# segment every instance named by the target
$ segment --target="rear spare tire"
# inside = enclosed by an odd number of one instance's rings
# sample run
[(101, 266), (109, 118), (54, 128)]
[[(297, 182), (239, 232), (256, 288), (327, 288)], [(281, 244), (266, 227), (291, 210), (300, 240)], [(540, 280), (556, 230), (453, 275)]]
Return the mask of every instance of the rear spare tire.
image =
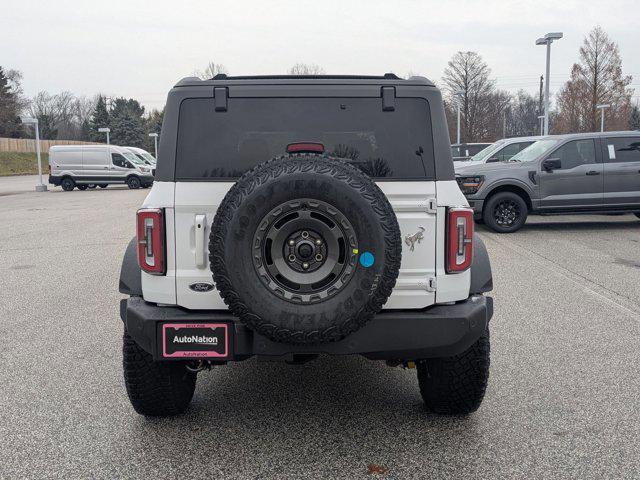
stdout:
[(212, 227), (210, 239), (210, 262), (215, 284), (231, 311), (253, 330), (275, 341), (302, 344), (315, 344), (339, 340), (361, 327), (379, 311), (390, 295), (398, 275), (401, 259), (401, 241), (398, 223), (391, 206), (383, 193), (371, 179), (344, 161), (326, 156), (297, 154), (273, 159), (247, 172), (229, 191), (218, 209)]

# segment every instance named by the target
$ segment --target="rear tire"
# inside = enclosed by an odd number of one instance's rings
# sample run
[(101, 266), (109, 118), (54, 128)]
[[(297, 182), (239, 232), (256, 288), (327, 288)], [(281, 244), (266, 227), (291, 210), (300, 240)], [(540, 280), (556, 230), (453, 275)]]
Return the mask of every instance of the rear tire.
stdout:
[(99, 185), (99, 187), (105, 189), (103, 188), (107, 188), (108, 185), (106, 184), (103, 184)]
[(486, 203), (483, 212), (483, 219), (485, 224), (493, 230), (499, 233), (511, 233), (517, 231), (525, 224), (528, 214), (528, 208), (524, 199), (519, 195), (512, 192), (507, 191), (497, 193), (489, 198)]
[(98, 186), (95, 184), (89, 184), (86, 186), (90, 189), (94, 189)]
[(157, 416), (161, 417), (176, 415), (184, 412), (187, 408), (192, 399), (196, 384), (197, 374), (187, 370), (182, 362), (155, 362), (151, 355), (145, 351), (125, 332), (123, 336), (123, 365), (125, 385), (130, 402), (137, 413), (147, 416)]
[(490, 343), (489, 330), (487, 329), (477, 341), (468, 350), (452, 357), (427, 359), (416, 362), (417, 373), (420, 390), (427, 412), (449, 415), (467, 415), (478, 409), (483, 399), (488, 382), (490, 361)]
[(77, 188), (82, 191), (83, 191), (87, 190), (88, 186), (86, 185), (77, 185)]
[(132, 176), (127, 179), (127, 184), (130, 189), (139, 189), (141, 186), (141, 182), (139, 178), (135, 176)]
[(70, 177), (67, 177), (63, 178), (60, 184), (63, 190), (66, 191), (72, 191), (76, 185), (73, 179), (69, 178)]

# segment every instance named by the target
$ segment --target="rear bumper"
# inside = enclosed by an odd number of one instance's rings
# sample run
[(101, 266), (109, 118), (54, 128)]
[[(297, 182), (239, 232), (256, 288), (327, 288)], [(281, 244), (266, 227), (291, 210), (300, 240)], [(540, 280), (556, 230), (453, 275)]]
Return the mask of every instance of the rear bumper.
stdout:
[(61, 182), (62, 177), (59, 176), (49, 175), (48, 179), (48, 183), (57, 186), (59, 186)]
[(319, 345), (293, 345), (274, 342), (250, 330), (227, 311), (192, 311), (176, 307), (162, 307), (146, 302), (139, 296), (121, 300), (120, 314), (130, 336), (157, 360), (161, 360), (161, 325), (166, 322), (195, 323), (209, 322), (228, 323), (232, 334), (230, 354), (226, 361), (243, 360), (252, 356), (271, 357), (285, 357), (297, 354), (312, 354), (321, 353), (335, 355), (359, 354), (371, 359), (404, 360), (451, 356), (465, 351), (477, 340), (487, 327), (493, 313), (493, 298), (475, 294), (464, 301), (450, 305), (439, 305), (420, 310), (383, 311), (362, 328), (341, 341)]

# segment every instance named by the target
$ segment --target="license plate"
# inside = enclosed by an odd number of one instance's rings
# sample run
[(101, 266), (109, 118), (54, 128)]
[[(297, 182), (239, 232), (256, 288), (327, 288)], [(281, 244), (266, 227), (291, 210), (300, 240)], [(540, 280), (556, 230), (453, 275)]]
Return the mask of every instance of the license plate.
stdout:
[(163, 358), (223, 358), (228, 356), (229, 352), (229, 343), (228, 324), (214, 323), (189, 324), (181, 323), (167, 323), (162, 325)]

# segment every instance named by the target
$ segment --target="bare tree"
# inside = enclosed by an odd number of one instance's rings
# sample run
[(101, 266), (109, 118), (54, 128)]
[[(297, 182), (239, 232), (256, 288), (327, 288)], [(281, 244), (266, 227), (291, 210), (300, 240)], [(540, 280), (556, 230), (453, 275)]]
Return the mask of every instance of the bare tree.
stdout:
[(482, 108), (485, 113), (481, 117), (476, 129), (477, 133), (476, 141), (491, 142), (505, 137), (507, 133), (505, 130), (508, 125), (507, 116), (511, 110), (512, 106), (512, 95), (504, 90), (496, 90), (487, 96), (481, 103)]
[(631, 110), (631, 98), (634, 90), (629, 87), (633, 77), (622, 75), (622, 64), (617, 43), (613, 42), (602, 28), (597, 26), (587, 35), (579, 52), (579, 62), (573, 65), (570, 78), (557, 96), (558, 116), (555, 133), (582, 132), (595, 131), (599, 129), (600, 118), (596, 106), (600, 104), (611, 104), (605, 113), (605, 124), (608, 130), (617, 130), (626, 128)]
[(305, 75), (309, 76), (316, 75), (324, 75), (325, 73), (324, 69), (318, 65), (314, 64), (297, 63), (291, 67), (288, 72), (291, 75)]
[[(485, 138), (493, 128), (488, 128), (486, 124), (488, 115), (494, 114), (494, 107), (491, 103), (495, 92), (495, 81), (490, 78), (491, 70), (478, 53), (469, 51), (465, 52), (457, 52), (448, 63), (444, 71), (443, 82), (445, 86), (445, 98), (450, 109), (455, 112), (457, 104), (460, 101), (461, 113), (461, 138), (463, 142), (479, 141)], [(460, 96), (455, 95), (458, 91), (462, 92)]]
[(217, 63), (210, 61), (207, 65), (203, 71), (195, 70), (194, 75), (200, 78), (205, 80), (210, 79), (214, 77), (219, 74), (228, 74), (228, 70), (223, 64)]
[(46, 139), (59, 139), (82, 140), (88, 139), (88, 122), (97, 100), (84, 97), (75, 97), (71, 92), (65, 91), (58, 94), (52, 95), (45, 91), (41, 91), (30, 101), (28, 110), (31, 115), (38, 118), (42, 137)]
[(519, 90), (514, 97), (506, 113), (507, 137), (528, 136), (539, 134), (539, 123), (538, 119), (539, 111), (538, 99), (534, 96), (523, 90)]

